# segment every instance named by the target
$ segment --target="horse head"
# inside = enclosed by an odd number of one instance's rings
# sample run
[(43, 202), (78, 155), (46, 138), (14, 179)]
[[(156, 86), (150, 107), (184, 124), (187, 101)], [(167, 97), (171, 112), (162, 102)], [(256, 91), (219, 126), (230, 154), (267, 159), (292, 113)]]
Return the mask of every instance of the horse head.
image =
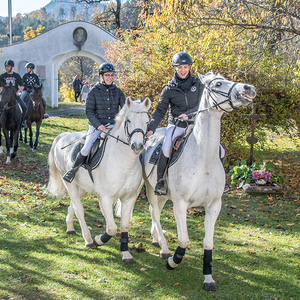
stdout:
[(112, 134), (116, 133), (117, 128), (123, 124), (124, 132), (132, 151), (136, 154), (140, 154), (144, 147), (145, 141), (145, 136), (149, 119), (148, 111), (151, 106), (151, 102), (149, 98), (145, 98), (143, 102), (139, 101), (141, 100), (132, 101), (130, 97), (127, 97), (124, 106), (118, 114), (115, 119), (116, 123), (114, 129), (112, 130)]
[(1, 82), (2, 91), (1, 95), (2, 94), (0, 105), (0, 111), (2, 112), (5, 108), (10, 107), (16, 105), (16, 90), (13, 86), (11, 81), (9, 84), (10, 85), (5, 85), (5, 82)]
[(34, 85), (32, 87), (31, 98), (33, 106), (33, 109), (36, 110), (38, 109), (42, 100), (42, 83), (40, 86)]
[(240, 106), (246, 106), (251, 103), (253, 99), (256, 95), (255, 87), (251, 85), (239, 82), (235, 82), (227, 80), (223, 76), (219, 74), (215, 74), (211, 71), (204, 75), (198, 74), (199, 78), (205, 86), (206, 93), (202, 93), (206, 99), (208, 103), (202, 105), (206, 105), (205, 109), (209, 108), (213, 108), (220, 109), (223, 111), (228, 112)]

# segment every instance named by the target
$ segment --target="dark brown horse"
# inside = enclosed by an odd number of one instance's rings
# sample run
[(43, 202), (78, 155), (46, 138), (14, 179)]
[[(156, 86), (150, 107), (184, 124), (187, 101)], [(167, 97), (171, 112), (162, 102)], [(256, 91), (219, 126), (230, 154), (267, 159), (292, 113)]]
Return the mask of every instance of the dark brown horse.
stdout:
[[(27, 137), (27, 131), (29, 128), (29, 145), (33, 152), (35, 152), (37, 148), (38, 143), (38, 139), (40, 131), (40, 127), (45, 113), (46, 106), (46, 102), (43, 98), (42, 93), (42, 85), (38, 86), (33, 86), (32, 92), (30, 94), (26, 103), (27, 105), (27, 111), (25, 116), (25, 120), (27, 125), (27, 128), (25, 128), (25, 142), (28, 146)], [(33, 138), (32, 125), (35, 121), (36, 125), (36, 135), (34, 145), (33, 142)], [(22, 133), (19, 138), (22, 139)]]
[[(17, 153), (18, 143), (18, 138), (21, 124), (22, 120), (22, 114), (21, 109), (17, 101), (17, 97), (16, 93), (18, 91), (13, 87), (11, 83), (9, 85), (5, 85), (5, 83), (1, 83), (2, 91), (2, 96), (0, 104), (0, 130), (2, 129), (6, 140), (7, 156), (6, 164), (11, 164), (11, 158), (15, 157)], [(0, 150), (3, 154), (2, 148), (3, 149), (2, 145), (1, 136), (1, 130), (0, 132)]]

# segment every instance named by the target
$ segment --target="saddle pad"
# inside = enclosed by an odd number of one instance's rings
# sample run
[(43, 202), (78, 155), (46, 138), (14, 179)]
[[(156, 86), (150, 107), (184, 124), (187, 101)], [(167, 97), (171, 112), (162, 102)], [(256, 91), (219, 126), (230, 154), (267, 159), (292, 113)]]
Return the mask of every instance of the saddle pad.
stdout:
[[(173, 151), (169, 167), (173, 165), (177, 162), (180, 157), (182, 153), (186, 143), (189, 137), (191, 132), (184, 138), (183, 142), (180, 145), (178, 149), (179, 150)], [(162, 146), (162, 145), (161, 141), (159, 141), (152, 154), (149, 161), (150, 164), (156, 165), (158, 161)]]
[[(103, 157), (107, 140), (107, 138), (105, 138), (103, 142), (99, 148), (100, 141), (99, 137), (94, 143), (92, 147), (92, 149), (86, 160), (86, 162), (81, 166), (88, 170), (94, 170), (100, 163)], [(83, 145), (81, 142), (77, 142), (75, 146), (73, 151), (71, 155), (71, 159), (73, 163), (74, 162), (77, 156), (78, 152), (82, 149)]]

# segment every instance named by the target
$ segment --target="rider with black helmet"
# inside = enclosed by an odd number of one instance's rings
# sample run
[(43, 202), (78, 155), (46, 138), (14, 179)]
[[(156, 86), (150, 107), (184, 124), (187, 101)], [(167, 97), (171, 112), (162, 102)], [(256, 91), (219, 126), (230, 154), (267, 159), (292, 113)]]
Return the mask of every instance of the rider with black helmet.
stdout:
[(99, 70), (100, 81), (95, 85), (89, 93), (86, 102), (86, 114), (89, 121), (89, 125), (84, 146), (78, 154), (71, 170), (69, 170), (62, 178), (68, 182), (72, 182), (78, 169), (83, 163), (89, 153), (93, 143), (100, 135), (103, 130), (105, 130), (107, 125), (116, 123), (114, 119), (120, 108), (122, 108), (125, 103), (125, 97), (122, 91), (114, 84), (114, 80), (116, 71), (114, 67), (111, 63), (106, 62), (100, 65)]
[(27, 97), (32, 91), (33, 86), (38, 86), (40, 85), (38, 76), (34, 72), (35, 65), (32, 63), (30, 62), (25, 65), (26, 71), (28, 73), (24, 73), (22, 77), (22, 78), (24, 85), (24, 89), (21, 95), (21, 99), (26, 102), (26, 100), (25, 100)]
[(24, 88), (22, 80), (19, 74), (15, 72), (13, 72), (14, 62), (13, 60), (9, 59), (7, 59), (4, 64), (6, 71), (6, 73), (1, 74), (0, 77), (0, 91), (2, 91), (1, 83), (4, 81), (5, 85), (9, 85), (11, 82), (13, 87), (17, 90), (16, 94), (17, 96), (17, 100), (20, 105), (22, 109), (22, 114), (23, 118), (22, 127), (27, 127), (25, 123), (24, 122), (25, 115), (26, 113), (27, 107), (23, 100), (20, 98), (20, 94)]
[[(197, 111), (203, 90), (204, 86), (198, 78), (191, 75), (190, 71), (192, 63), (192, 58), (187, 52), (178, 52), (173, 56), (172, 63), (175, 71), (172, 80), (168, 82), (162, 92), (157, 106), (148, 127), (148, 131), (146, 137), (147, 139), (153, 134), (160, 123), (163, 119), (168, 109), (170, 108), (169, 113), (168, 126), (166, 130), (161, 153), (157, 166), (157, 183), (155, 189), (155, 193), (159, 195), (167, 195), (167, 189), (163, 178), (168, 161), (172, 141), (178, 136), (184, 133), (188, 123), (188, 115)], [(175, 118), (180, 119), (179, 123), (175, 126), (176, 121)]]

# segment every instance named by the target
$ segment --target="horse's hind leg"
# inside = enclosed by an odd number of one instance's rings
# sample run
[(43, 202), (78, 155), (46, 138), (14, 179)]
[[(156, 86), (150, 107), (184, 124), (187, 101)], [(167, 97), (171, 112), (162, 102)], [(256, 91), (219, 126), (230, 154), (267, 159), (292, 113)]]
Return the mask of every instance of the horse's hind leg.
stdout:
[(204, 224), (205, 228), (205, 236), (203, 242), (204, 249), (203, 264), (203, 273), (205, 277), (204, 284), (204, 289), (207, 291), (213, 291), (217, 289), (215, 282), (212, 277), (211, 273), (212, 273), (211, 267), (212, 263), (212, 255), (213, 243), (214, 229), (217, 218), (221, 209), (221, 199), (218, 199), (210, 204), (208, 207), (205, 207), (205, 220)]
[(147, 195), (149, 203), (150, 203), (149, 210), (151, 214), (152, 222), (151, 233), (152, 239), (153, 237), (152, 245), (161, 247), (160, 256), (161, 258), (165, 259), (171, 256), (170, 251), (168, 248), (166, 240), (163, 233), (160, 221), (161, 211), (164, 206), (165, 202), (166, 204), (167, 198), (165, 197), (160, 197), (159, 201), (158, 198), (154, 193), (154, 189), (150, 184), (146, 183), (146, 187)]
[(33, 136), (32, 127), (32, 123), (30, 123), (28, 124), (29, 134), (29, 141), (30, 139), (29, 143), (30, 149), (33, 149)]
[(66, 222), (67, 228), (66, 233), (70, 235), (72, 234), (76, 234), (76, 232), (73, 225), (74, 218), (75, 212), (72, 201), (71, 200), (70, 206), (68, 208), (68, 213), (66, 218)]
[(1, 128), (0, 129), (0, 156), (4, 155), (2, 143), (2, 139)]
[[(85, 242), (85, 246), (88, 248), (94, 248), (93, 243), (90, 232), (87, 226), (84, 216), (84, 210), (80, 200), (83, 193), (82, 192), (75, 184), (75, 183), (70, 184), (66, 183), (66, 185), (71, 201), (72, 202), (70, 206), (72, 205), (81, 228), (83, 238), (84, 238)], [(70, 218), (75, 215), (74, 214), (72, 209), (71, 208), (69, 212), (68, 210), (67, 222), (70, 222)]]

